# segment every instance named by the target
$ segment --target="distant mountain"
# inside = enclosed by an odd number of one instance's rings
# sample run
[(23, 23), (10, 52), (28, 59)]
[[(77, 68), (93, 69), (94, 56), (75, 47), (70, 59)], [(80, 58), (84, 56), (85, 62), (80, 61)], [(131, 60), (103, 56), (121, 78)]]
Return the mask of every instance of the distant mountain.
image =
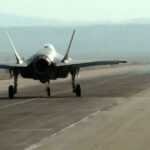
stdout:
[(22, 16), (11, 14), (0, 13), (0, 27), (11, 27), (26, 26), (42, 26), (51, 25), (55, 26), (58, 25), (62, 25), (63, 23), (64, 22), (60, 21), (52, 19), (50, 20), (51, 19), (46, 19), (39, 17), (30, 17)]
[(150, 19), (148, 18), (142, 18), (140, 19), (135, 19), (129, 20), (123, 23), (132, 24), (150, 24)]
[(150, 19), (135, 19), (124, 21), (119, 22), (115, 22), (107, 20), (98, 21), (94, 22), (86, 21), (65, 21), (53, 19), (48, 19), (40, 17), (31, 17), (15, 15), (14, 14), (0, 13), (0, 27), (17, 27), (38, 26), (54, 26), (58, 27), (63, 26), (82, 26), (99, 25), (114, 25), (119, 24), (123, 25), (130, 24), (150, 24)]
[(133, 19), (122, 21), (113, 21), (115, 22), (111, 21), (105, 21), (94, 23), (97, 25), (134, 25), (132, 24), (139, 25), (149, 25), (150, 23), (150, 18), (139, 18), (137, 19)]
[(53, 19), (48, 19), (40, 17), (32, 17), (22, 16), (11, 14), (4, 13), (0, 13), (0, 27), (12, 27), (29, 26), (49, 26), (47, 25), (54, 26), (66, 26), (81, 25), (85, 25), (89, 24), (89, 22), (83, 21), (65, 21)]

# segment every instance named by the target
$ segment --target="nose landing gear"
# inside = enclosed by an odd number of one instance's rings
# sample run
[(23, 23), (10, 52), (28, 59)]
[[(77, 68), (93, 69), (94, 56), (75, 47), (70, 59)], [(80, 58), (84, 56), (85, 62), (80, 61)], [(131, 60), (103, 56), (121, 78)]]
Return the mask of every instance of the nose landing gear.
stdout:
[(46, 90), (47, 90), (47, 95), (50, 96), (51, 96), (50, 89), (48, 86)]
[(50, 81), (48, 81), (48, 84), (46, 88), (47, 95), (48, 97), (51, 96), (50, 83)]

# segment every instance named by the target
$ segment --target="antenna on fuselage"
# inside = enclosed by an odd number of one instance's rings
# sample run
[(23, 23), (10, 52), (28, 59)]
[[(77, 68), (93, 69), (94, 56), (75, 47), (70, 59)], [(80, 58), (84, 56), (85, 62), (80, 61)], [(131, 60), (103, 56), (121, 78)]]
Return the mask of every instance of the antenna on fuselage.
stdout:
[(74, 38), (75, 30), (74, 30), (72, 34), (72, 35), (68, 48), (66, 53), (62, 61), (63, 62), (65, 62), (65, 60), (68, 60), (69, 53), (73, 39)]

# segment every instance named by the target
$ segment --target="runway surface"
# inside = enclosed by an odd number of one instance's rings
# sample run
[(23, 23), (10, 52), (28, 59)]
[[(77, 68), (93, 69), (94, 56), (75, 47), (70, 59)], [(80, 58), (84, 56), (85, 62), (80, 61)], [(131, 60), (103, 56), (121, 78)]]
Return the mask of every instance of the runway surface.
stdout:
[(91, 150), (109, 150), (116, 149), (122, 150), (126, 149), (131, 150), (137, 149), (142, 150), (148, 149), (150, 145), (150, 131), (149, 127), (150, 123), (149, 119), (150, 115), (150, 104), (149, 100), (150, 82), (150, 69), (149, 65), (118, 65), (120, 66), (106, 67), (100, 67), (85, 69), (81, 72), (81, 77), (77, 79), (77, 82), (81, 84), (82, 88), (82, 97), (78, 98), (72, 93), (70, 77), (66, 80), (52, 81), (51, 86), (51, 90), (52, 94), (51, 98), (47, 98), (45, 90), (45, 85), (42, 85), (37, 81), (22, 79), (19, 80), (18, 94), (16, 95), (14, 100), (9, 100), (7, 94), (7, 89), (9, 84), (12, 84), (13, 80), (4, 80), (0, 81), (0, 149), (5, 150), (20, 150), (24, 149), (29, 150), (35, 149), (42, 150)]

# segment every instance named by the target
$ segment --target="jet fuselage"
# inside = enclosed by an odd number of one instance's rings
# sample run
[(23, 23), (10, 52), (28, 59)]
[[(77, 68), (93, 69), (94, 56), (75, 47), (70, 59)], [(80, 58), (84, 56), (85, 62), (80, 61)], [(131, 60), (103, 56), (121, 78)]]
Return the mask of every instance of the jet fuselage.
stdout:
[(69, 72), (69, 68), (60, 67), (56, 67), (56, 64), (61, 63), (63, 56), (57, 52), (53, 46), (51, 45), (45, 45), (43, 49), (39, 50), (36, 54), (31, 57), (32, 58), (27, 59), (26, 64), (28, 64), (29, 65), (25, 68), (19, 70), (19, 73), (25, 78), (31, 78), (36, 80), (40, 80), (43, 84), (44, 83), (50, 80), (60, 78), (65, 78), (67, 77)]

